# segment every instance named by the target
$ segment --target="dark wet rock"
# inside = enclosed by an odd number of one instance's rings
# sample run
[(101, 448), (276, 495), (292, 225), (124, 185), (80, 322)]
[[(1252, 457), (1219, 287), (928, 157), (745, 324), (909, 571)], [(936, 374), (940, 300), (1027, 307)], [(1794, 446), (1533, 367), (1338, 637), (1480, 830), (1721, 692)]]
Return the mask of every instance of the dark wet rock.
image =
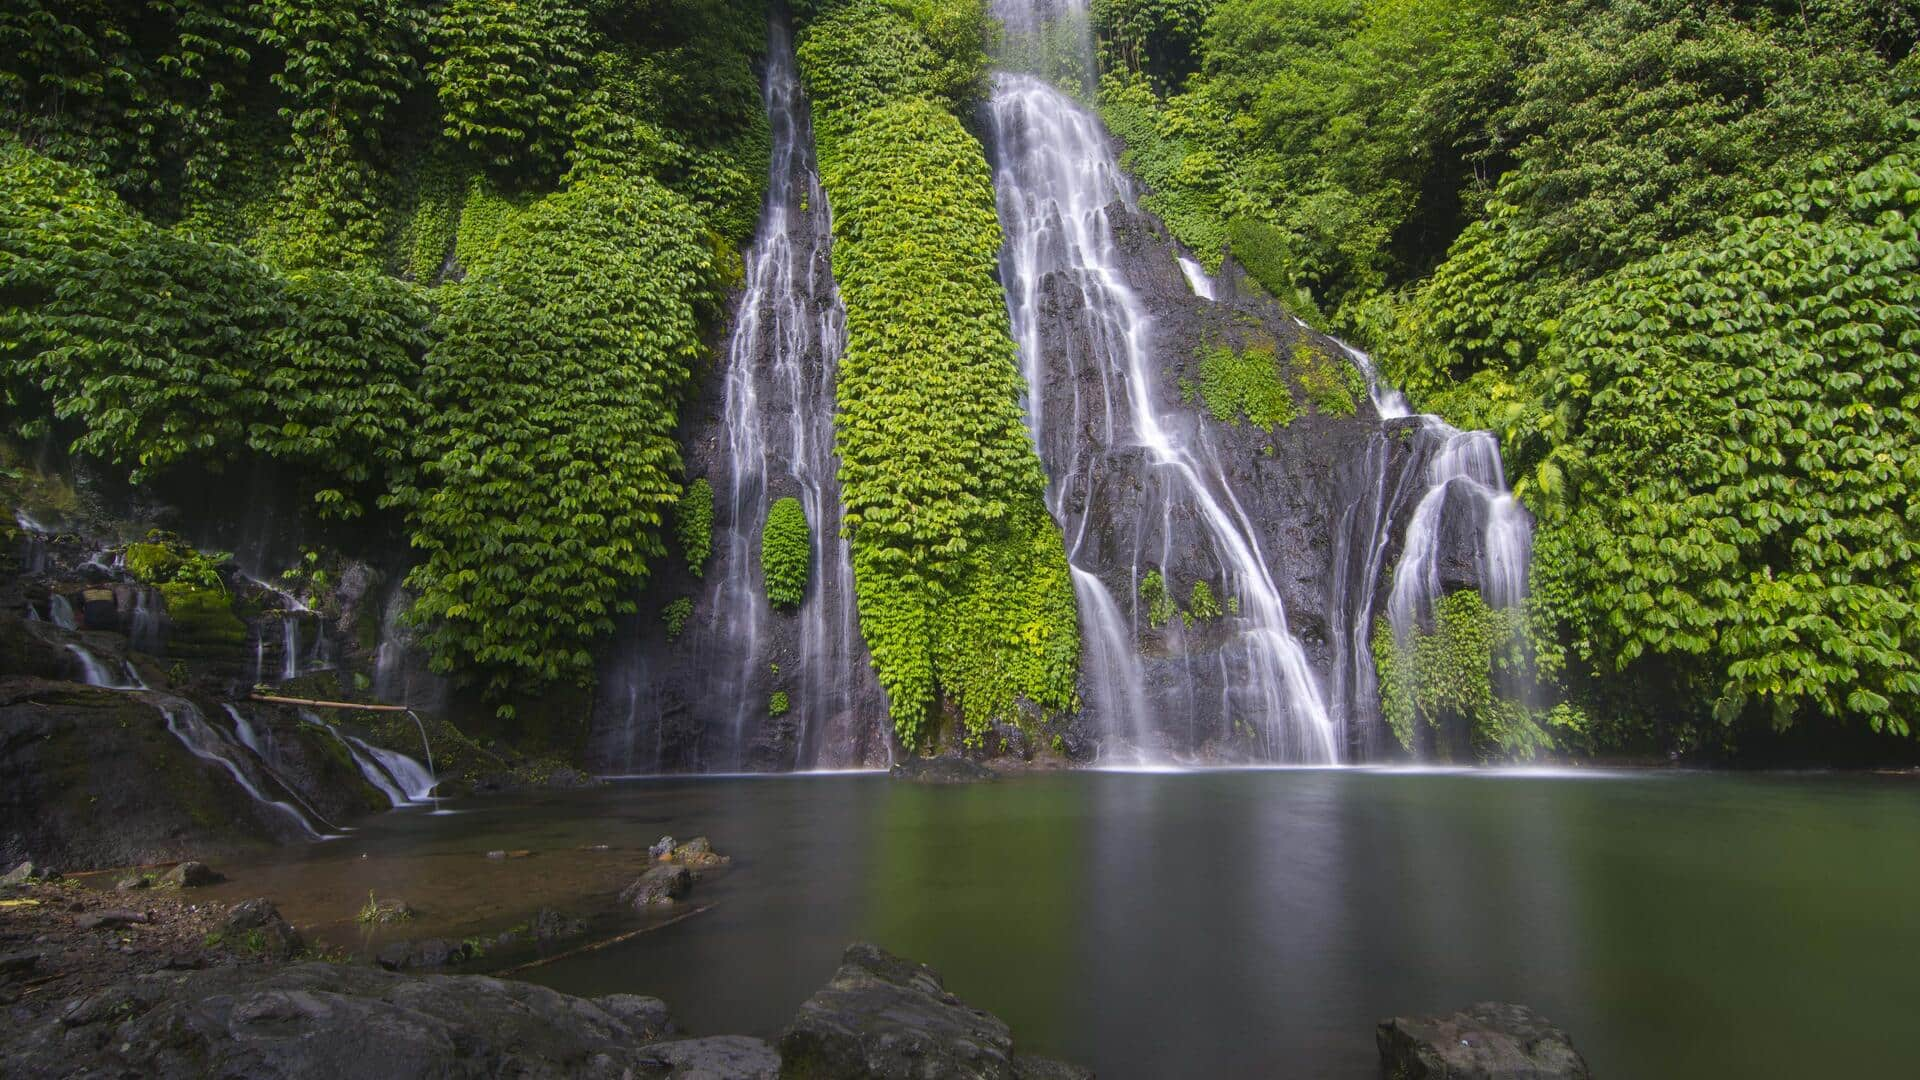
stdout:
[(730, 864), (732, 858), (714, 852), (709, 838), (701, 836), (673, 848), (669, 856), (671, 861), (695, 871), (713, 869)]
[(623, 904), (638, 909), (653, 905), (672, 903), (686, 896), (692, 885), (692, 876), (686, 867), (672, 864), (662, 864), (650, 868), (621, 891), (620, 899)]
[(623, 1022), (638, 1035), (648, 1039), (678, 1034), (678, 1029), (665, 1002), (655, 997), (627, 994), (610, 994), (593, 999), (594, 1003)]
[(1028, 1055), (1016, 1055), (1013, 1061), (1014, 1076), (1019, 1080), (1095, 1080), (1095, 1075), (1091, 1069), (1058, 1060)]
[(782, 1058), (770, 1044), (760, 1039), (735, 1034), (657, 1043), (643, 1051), (639, 1058), (642, 1068), (654, 1070), (644, 1074), (667, 1077), (673, 1080), (773, 1080), (781, 1075)]
[(107, 910), (83, 914), (75, 921), (75, 925), (81, 929), (111, 929), (150, 922), (149, 917), (145, 913), (126, 910)]
[(311, 963), (276, 969), (233, 966), (186, 974), (166, 973), (139, 978), (77, 1002), (59, 1018), (11, 1035), (0, 1050), (0, 1075), (46, 1078), (79, 1074), (152, 1077), (269, 1076), (287, 1079), (362, 1076), (405, 1078), (492, 1076), (605, 1078), (672, 1075), (645, 1055), (652, 1032), (634, 1025), (621, 1010), (530, 984), (473, 976), (412, 976), (363, 967)]
[(1393, 1018), (1379, 1023), (1376, 1035), (1383, 1076), (1391, 1080), (1589, 1080), (1590, 1071), (1566, 1034), (1528, 1006), (1484, 1001), (1446, 1017)]
[(164, 887), (199, 887), (216, 884), (226, 879), (203, 863), (189, 860), (176, 865), (159, 879), (158, 884)]
[(995, 770), (981, 763), (960, 756), (910, 757), (896, 763), (889, 772), (894, 779), (929, 784), (944, 784), (967, 783), (996, 780), (1000, 776)]
[(991, 1014), (969, 1006), (945, 990), (940, 976), (927, 966), (899, 958), (874, 945), (861, 943), (849, 946), (833, 979), (806, 1001), (778, 1042), (788, 1078), (893, 1078), (946, 1077), (1000, 1080), (1015, 1077), (1012, 1035), (1006, 1024)]
[(274, 905), (266, 898), (254, 898), (236, 905), (228, 914), (221, 931), (221, 941), (226, 947), (276, 960), (290, 959), (304, 948), (303, 938), (279, 913)]
[[(253, 800), (222, 765), (195, 757), (169, 730), (154, 697), (40, 680), (0, 679), (0, 867), (27, 857), (68, 868), (126, 867), (215, 857), (273, 843), (311, 839), (287, 814)], [(337, 761), (319, 741), (334, 742), (322, 732), (272, 725), (264, 709), (254, 715), (256, 729), (275, 751), (274, 773), (290, 781), (304, 799), (338, 825), (366, 785), (342, 750)], [(210, 725), (228, 731), (230, 722), (211, 700), (198, 705)], [(102, 662), (117, 663), (103, 647)], [(363, 801), (355, 814), (375, 809)]]
[(33, 951), (19, 951), (0, 954), (0, 978), (10, 978), (19, 977), (33, 972), (41, 960), (40, 954)]
[(382, 947), (376, 954), (375, 962), (379, 967), (391, 971), (418, 969), (438, 969), (465, 963), (473, 957), (473, 946), (464, 942), (438, 938), (394, 942)]
[(671, 836), (663, 836), (648, 848), (649, 858), (657, 861), (668, 858), (675, 847), (675, 839)]
[(153, 875), (146, 873), (135, 873), (121, 878), (115, 882), (115, 891), (124, 892), (154, 888), (155, 882)]
[(574, 936), (584, 932), (587, 925), (584, 920), (551, 909), (543, 908), (536, 913), (529, 923), (528, 930), (533, 939), (543, 941)]

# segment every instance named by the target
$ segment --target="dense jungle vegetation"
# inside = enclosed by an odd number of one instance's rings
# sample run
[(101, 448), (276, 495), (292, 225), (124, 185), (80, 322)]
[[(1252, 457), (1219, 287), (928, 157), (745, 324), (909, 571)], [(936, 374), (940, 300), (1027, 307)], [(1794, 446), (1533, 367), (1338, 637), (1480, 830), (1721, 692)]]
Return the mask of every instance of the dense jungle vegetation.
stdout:
[[(1920, 300), (1918, 3), (1879, 0), (1092, 0), (1096, 77), (1063, 58), (1058, 70), (1104, 116), (1169, 229), (1212, 269), (1228, 258), (1308, 321), (1366, 347), (1417, 407), (1500, 433), (1515, 491), (1538, 519), (1525, 649), (1556, 695), (1584, 707), (1583, 749), (1700, 748), (1758, 728), (1911, 734), (1920, 711)], [(759, 212), (769, 139), (756, 76), (768, 10), (754, 0), (80, 0), (12, 0), (0, 8), (0, 383), (12, 432), (53, 438), (137, 481), (272, 459), (297, 478), (315, 516), (350, 521), (412, 545), (413, 615), (438, 663), (501, 700), (593, 672), (592, 652), (667, 557), (701, 574), (711, 552), (713, 489), (684, 477), (677, 431)], [(1018, 402), (1021, 386), (995, 272), (1000, 239), (987, 163), (973, 126), (995, 33), (981, 0), (814, 0), (794, 6), (849, 323), (836, 426), (863, 630), (905, 739), (1073, 708), (1079, 644), (1068, 569)], [(1396, 727), (1430, 701), (1476, 710), (1495, 656), (1487, 613), (1460, 599), (1431, 630), (1431, 672), (1381, 662)], [(1293, 415), (1220, 354), (1199, 391), (1216, 414), (1272, 427)], [(769, 519), (769, 597), (785, 605), (805, 594), (804, 514)], [(1330, 376), (1321, 412), (1350, 411), (1355, 389)], [(691, 613), (678, 601), (661, 614), (676, 635)], [(1439, 669), (1470, 653), (1462, 683)]]
[[(1736, 723), (1909, 733), (1920, 710), (1920, 456), (1916, 203), (1920, 5), (1891, 0), (1690, 3), (1677, 0), (1094, 0), (1102, 70), (1094, 98), (1171, 230), (1211, 266), (1227, 255), (1304, 317), (1365, 347), (1418, 407), (1500, 433), (1516, 491), (1538, 519), (1528, 631), (1540, 665), (1589, 716), (1588, 744), (1600, 749), (1713, 745)], [(1413, 694), (1404, 671), (1387, 673), (1391, 696)], [(1435, 636), (1475, 620), (1462, 608)]]
[(1022, 382), (996, 271), (1001, 239), (991, 178), (982, 144), (961, 123), (983, 91), (987, 22), (979, 0), (935, 0), (913, 5), (851, 0), (818, 13), (805, 29), (797, 52), (813, 105), (822, 180), (835, 212), (834, 272), (847, 308), (847, 348), (840, 366), (836, 439), (862, 628), (900, 735), (908, 745), (924, 742), (936, 725), (940, 700), (951, 702), (970, 738), (1018, 715), (1023, 703), (1051, 712), (1073, 707), (1080, 639), (1063, 539), (1043, 502), (1046, 478), (1021, 414)]
[[(480, 681), (497, 697), (592, 673), (591, 647), (633, 603), (683, 491), (677, 418), (760, 210), (769, 140), (755, 66), (765, 41), (765, 7), (747, 0), (445, 0), (439, 3), (158, 0), (129, 4), (20, 0), (0, 10), (0, 333), (7, 421), (23, 436), (48, 432), (141, 481), (172, 470), (218, 471), (251, 456), (280, 460), (305, 482), (318, 516), (379, 518), (420, 552), (408, 584), (437, 665)], [(710, 490), (697, 488), (676, 526), (695, 572), (705, 560)]]

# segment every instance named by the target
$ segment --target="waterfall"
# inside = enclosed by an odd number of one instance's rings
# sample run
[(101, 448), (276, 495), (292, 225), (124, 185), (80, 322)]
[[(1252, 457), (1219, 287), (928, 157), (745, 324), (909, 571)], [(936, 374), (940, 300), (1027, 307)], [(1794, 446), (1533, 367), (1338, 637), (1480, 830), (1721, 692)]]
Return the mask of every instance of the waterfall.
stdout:
[[(1012, 323), (1029, 391), (1029, 425), (1051, 479), (1048, 504), (1064, 531), (1081, 601), (1084, 676), (1104, 737), (1113, 741), (1141, 728), (1148, 702), (1100, 701), (1132, 694), (1100, 688), (1145, 685), (1141, 656), (1132, 645), (1142, 628), (1134, 599), (1144, 573), (1158, 568), (1172, 581), (1207, 580), (1238, 608), (1225, 616), (1218, 663), (1191, 657), (1175, 676), (1174, 701), (1219, 698), (1226, 716), (1251, 728), (1266, 761), (1337, 762), (1342, 743), (1299, 639), (1289, 629), (1284, 604), (1253, 524), (1226, 480), (1224, 464), (1192, 412), (1170, 405), (1149, 314), (1127, 281), (1108, 207), (1135, 208), (1137, 199), (1098, 120), (1049, 84), (1030, 75), (997, 75), (987, 115), (1001, 222), (1007, 238), (1001, 262)], [(1133, 486), (1150, 493), (1148, 520), (1107, 521), (1114, 508), (1095, 505), (1113, 483)], [(1127, 588), (1131, 619), (1114, 597), (1114, 584)], [(1131, 537), (1103, 540), (1097, 534), (1130, 531)]]
[(284, 777), (274, 763), (272, 742), (270, 737), (263, 738), (257, 731), (247, 716), (233, 703), (223, 703), (223, 708), (233, 722), (236, 736), (240, 744), (252, 753), (269, 775), (280, 784), (281, 788), (291, 795), (313, 819), (328, 827), (342, 832), (351, 831), (332, 824)]
[(300, 646), (298, 620), (294, 615), (287, 615), (282, 618), (283, 630), (283, 656), (281, 677), (283, 681), (295, 679), (300, 675), (299, 658), (299, 650)]
[(132, 650), (160, 656), (163, 646), (160, 615), (153, 602), (155, 590), (147, 587), (138, 587), (135, 592), (135, 602), (130, 622), (129, 645)]
[(131, 663), (126, 661), (121, 662), (126, 675), (126, 681), (121, 681), (112, 674), (108, 668), (91, 650), (77, 643), (69, 643), (66, 648), (75, 654), (82, 666), (83, 680), (87, 685), (114, 690), (147, 690), (147, 686)]
[[(841, 513), (833, 439), (835, 374), (844, 343), (844, 312), (831, 275), (831, 212), (816, 173), (808, 105), (798, 80), (788, 28), (776, 17), (770, 24), (764, 91), (772, 135), (769, 181), (757, 234), (745, 257), (745, 278), (721, 368), (720, 419), (706, 473), (714, 489), (713, 556), (694, 600), (694, 619), (666, 657), (630, 655), (615, 676), (620, 704), (600, 719), (613, 745), (599, 754), (601, 765), (626, 772), (690, 765), (712, 768), (839, 767), (863, 764), (884, 729), (884, 705), (857, 622), (849, 546), (840, 535)], [(766, 597), (761, 570), (761, 536), (772, 501), (795, 496), (804, 508), (811, 536), (810, 580), (797, 611), (774, 611)], [(688, 722), (699, 731), (698, 760), (689, 760), (678, 740)], [(776, 721), (768, 708), (774, 692), (787, 694), (789, 711)], [(668, 757), (668, 723), (674, 724), (675, 753)]]
[(189, 701), (167, 695), (156, 695), (156, 702), (162, 713), (168, 730), (195, 756), (221, 766), (256, 803), (272, 808), (290, 819), (313, 840), (327, 838), (292, 804), (267, 797), (235, 753), (237, 748), (208, 723), (198, 708)]
[(55, 592), (50, 595), (48, 607), (51, 621), (58, 628), (71, 631), (78, 629), (78, 620), (70, 601), (62, 594)]
[(386, 796), (393, 807), (402, 808), (435, 802), (433, 791), (438, 782), (429, 770), (407, 755), (375, 746), (355, 736), (343, 733), (311, 709), (301, 708), (298, 713), (304, 721), (325, 730), (343, 746), (366, 781)]
[(1421, 416), (1420, 438), (1432, 449), (1427, 461), (1427, 489), (1407, 526), (1405, 542), (1389, 598), (1388, 615), (1396, 636), (1402, 639), (1426, 616), (1443, 592), (1440, 568), (1443, 523), (1451, 495), (1464, 495), (1481, 519), (1476, 578), (1484, 601), (1496, 608), (1514, 608), (1525, 600), (1531, 539), (1530, 519), (1507, 489), (1497, 441), (1489, 431), (1459, 432), (1434, 416)]
[(1183, 255), (1178, 257), (1178, 263), (1193, 293), (1203, 300), (1216, 301), (1216, 286), (1201, 264), (1193, 258)]

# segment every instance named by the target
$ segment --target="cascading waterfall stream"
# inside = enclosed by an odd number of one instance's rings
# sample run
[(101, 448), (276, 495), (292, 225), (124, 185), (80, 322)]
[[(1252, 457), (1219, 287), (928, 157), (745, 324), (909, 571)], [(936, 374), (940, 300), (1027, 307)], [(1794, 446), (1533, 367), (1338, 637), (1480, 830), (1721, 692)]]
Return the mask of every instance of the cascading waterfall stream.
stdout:
[(224, 703), (222, 707), (233, 723), (235, 736), (243, 747), (252, 752), (262, 768), (289, 794), (293, 797), (313, 820), (337, 832), (344, 833), (352, 830), (332, 824), (284, 777), (274, 763), (272, 740), (259, 734), (248, 717), (233, 703)]
[[(1130, 618), (1100, 575), (1103, 570), (1135, 592), (1145, 572), (1155, 569), (1218, 582), (1239, 607), (1225, 619), (1232, 635), (1217, 665), (1203, 661), (1187, 665), (1187, 698), (1209, 693), (1222, 698), (1222, 713), (1251, 724), (1267, 761), (1337, 762), (1342, 744), (1301, 645), (1288, 627), (1285, 608), (1251, 523), (1225, 479), (1225, 470), (1199, 424), (1163, 404), (1150, 318), (1122, 272), (1108, 206), (1135, 207), (1135, 196), (1098, 121), (1051, 85), (1030, 75), (997, 75), (988, 114), (1001, 222), (1007, 236), (1002, 262), (1013, 329), (1029, 391), (1031, 429), (1050, 476), (1049, 504), (1066, 535), (1086, 642), (1082, 671), (1109, 744), (1133, 743), (1154, 724), (1149, 700), (1131, 689), (1145, 682), (1136, 642), (1141, 617), (1129, 594)], [(1126, 470), (1153, 493), (1159, 519), (1139, 523), (1126, 566), (1093, 566), (1090, 536), (1097, 473)], [(1064, 358), (1049, 355), (1044, 294), (1053, 289), (1078, 293), (1077, 326), (1065, 332), (1072, 400), (1064, 405), (1049, 397), (1050, 369)], [(1179, 521), (1200, 525), (1198, 546), (1176, 538)], [(1098, 384), (1100, 398), (1083, 401), (1079, 387)], [(1011, 13), (1009, 23), (1032, 22), (1024, 11)]]
[[(865, 764), (883, 708), (857, 621), (849, 546), (840, 535), (841, 513), (833, 439), (835, 373), (844, 343), (844, 311), (831, 276), (831, 212), (815, 171), (809, 110), (798, 78), (788, 29), (777, 16), (770, 25), (764, 88), (771, 131), (770, 181), (756, 238), (745, 256), (745, 280), (724, 358), (718, 452), (707, 470), (715, 492), (713, 559), (695, 603), (690, 645), (662, 663), (640, 654), (630, 660), (623, 754), (613, 764), (627, 773), (693, 763), (669, 757), (659, 681), (684, 671), (692, 717), (703, 732), (698, 764), (707, 768), (826, 768)], [(811, 538), (809, 586), (796, 612), (775, 611), (767, 599), (761, 568), (762, 533), (772, 501), (791, 495), (803, 505)], [(775, 718), (769, 704), (773, 693), (786, 694), (787, 712)]]
[(251, 775), (237, 752), (237, 748), (211, 725), (197, 707), (187, 700), (169, 695), (155, 695), (155, 703), (162, 713), (168, 729), (194, 756), (221, 766), (255, 802), (273, 809), (287, 817), (312, 839), (333, 838), (321, 833), (298, 808), (287, 802), (269, 798)]
[(66, 648), (75, 654), (82, 666), (83, 680), (87, 685), (114, 690), (145, 690), (149, 688), (130, 662), (121, 661), (128, 680), (122, 681), (113, 675), (104, 662), (85, 646), (75, 643), (69, 643)]

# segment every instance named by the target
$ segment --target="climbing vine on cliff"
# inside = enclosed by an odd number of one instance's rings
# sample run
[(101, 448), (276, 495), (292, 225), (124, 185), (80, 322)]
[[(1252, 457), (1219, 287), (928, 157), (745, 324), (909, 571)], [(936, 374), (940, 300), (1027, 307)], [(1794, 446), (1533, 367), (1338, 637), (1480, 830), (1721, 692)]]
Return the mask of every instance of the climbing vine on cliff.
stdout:
[(702, 350), (700, 326), (719, 298), (718, 274), (690, 206), (650, 178), (608, 174), (543, 199), (514, 221), (498, 255), (444, 297), (425, 371), (426, 418), (420, 428), (421, 477), (396, 491), (423, 559), (407, 580), (420, 597), (411, 613), (441, 668), (483, 671), (494, 692), (561, 678), (584, 680), (593, 672), (589, 644), (612, 629), (614, 615), (634, 609), (633, 594), (651, 558), (664, 554), (663, 520), (679, 499), (678, 403)]
[(1042, 502), (1045, 479), (1018, 406), (1022, 385), (995, 270), (1001, 239), (983, 148), (949, 110), (976, 90), (982, 64), (980, 6), (964, 0), (914, 7), (856, 0), (809, 25), (800, 45), (801, 70), (813, 96), (823, 181), (835, 208), (834, 270), (847, 307), (847, 349), (840, 368), (836, 438), (862, 626), (897, 729), (909, 746), (935, 736), (936, 707), (951, 702), (969, 733), (983, 734), (993, 722), (1018, 719), (1026, 705), (1065, 710), (1074, 704), (1079, 635), (1063, 543)]

